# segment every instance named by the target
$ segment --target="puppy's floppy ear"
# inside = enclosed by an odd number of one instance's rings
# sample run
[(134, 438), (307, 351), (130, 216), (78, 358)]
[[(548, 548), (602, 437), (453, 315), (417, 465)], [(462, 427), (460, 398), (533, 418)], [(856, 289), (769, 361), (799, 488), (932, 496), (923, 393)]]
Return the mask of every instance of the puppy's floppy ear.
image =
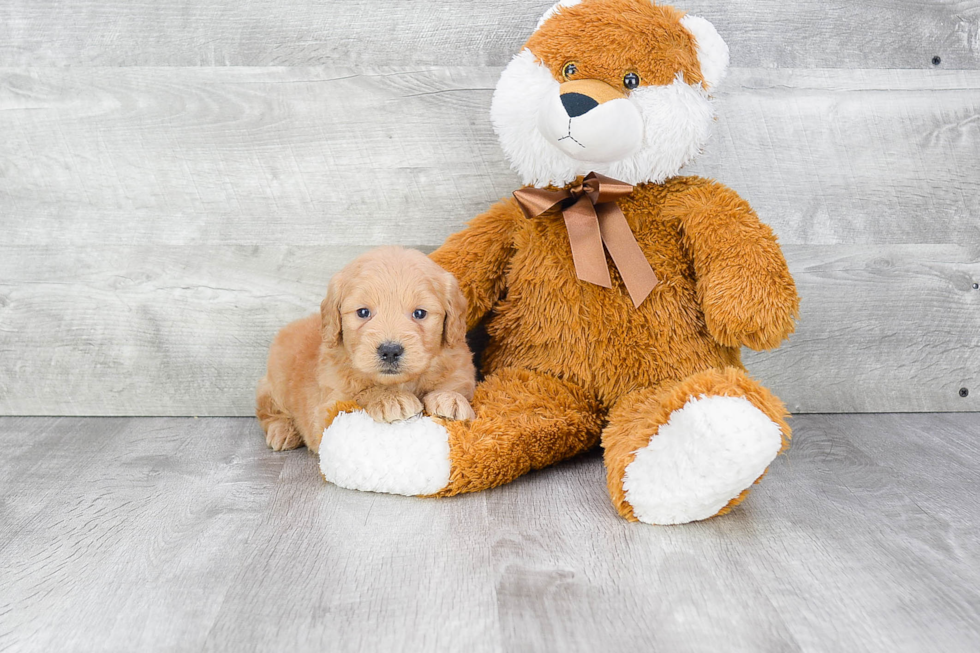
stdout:
[(346, 280), (342, 272), (338, 272), (330, 280), (325, 298), (321, 304), (321, 334), (324, 344), (330, 347), (338, 347), (342, 341), (342, 323), (340, 311)]
[(442, 298), (445, 311), (443, 330), (443, 346), (450, 349), (460, 348), (466, 346), (466, 325), (467, 301), (456, 279), (453, 275), (446, 273), (446, 283)]

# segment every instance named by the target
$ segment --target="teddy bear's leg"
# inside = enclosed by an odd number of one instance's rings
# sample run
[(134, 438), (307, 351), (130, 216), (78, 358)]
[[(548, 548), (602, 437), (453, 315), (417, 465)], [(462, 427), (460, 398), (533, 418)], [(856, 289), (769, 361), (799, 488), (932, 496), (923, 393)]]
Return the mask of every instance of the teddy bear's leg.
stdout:
[(448, 421), (426, 417), (390, 424), (377, 424), (362, 411), (340, 413), (324, 433), (320, 450), (321, 470), (328, 481), (347, 488), (400, 494), (445, 496), (485, 489), (509, 482), (533, 469), (542, 468), (587, 450), (598, 444), (604, 419), (599, 402), (586, 390), (546, 374), (515, 368), (504, 368), (493, 373), (477, 386), (473, 402), (476, 419), (464, 421)]
[(437, 494), (443, 496), (477, 491), (505, 484), (532, 470), (543, 468), (592, 448), (598, 444), (604, 420), (599, 401), (583, 388), (550, 375), (518, 368), (504, 368), (493, 373), (477, 386), (473, 404), (477, 417), (472, 421), (446, 423), (449, 434), (451, 470), (449, 484)]
[(609, 413), (609, 422), (602, 435), (608, 487), (614, 506), (625, 519), (655, 524), (680, 524), (703, 519), (727, 512), (745, 498), (751, 486), (761, 478), (776, 455), (788, 447), (791, 432), (785, 420), (788, 414), (779, 400), (739, 368), (707, 369), (670, 386), (637, 390), (622, 397)]

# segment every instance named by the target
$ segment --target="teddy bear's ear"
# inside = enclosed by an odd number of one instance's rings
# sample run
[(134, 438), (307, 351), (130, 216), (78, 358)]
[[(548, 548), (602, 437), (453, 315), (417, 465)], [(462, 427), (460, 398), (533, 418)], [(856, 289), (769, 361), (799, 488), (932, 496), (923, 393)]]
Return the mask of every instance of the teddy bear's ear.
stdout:
[(541, 18), (535, 28), (535, 30), (539, 29), (544, 23), (546, 21), (556, 13), (563, 7), (568, 7), (578, 5), (582, 0), (561, 0), (553, 5)]
[(727, 45), (710, 22), (703, 18), (691, 15), (685, 15), (681, 20), (682, 25), (696, 40), (699, 61), (705, 88), (715, 88), (722, 80), (727, 72), (729, 64), (729, 50)]

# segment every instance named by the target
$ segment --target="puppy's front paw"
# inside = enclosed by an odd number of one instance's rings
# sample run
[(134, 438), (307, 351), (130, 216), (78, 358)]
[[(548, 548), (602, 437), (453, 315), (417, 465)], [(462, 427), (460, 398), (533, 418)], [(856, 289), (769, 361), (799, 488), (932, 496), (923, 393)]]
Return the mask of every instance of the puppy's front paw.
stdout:
[(407, 392), (385, 393), (368, 403), (364, 409), (376, 422), (393, 422), (407, 419), (421, 413), (423, 409), (423, 405), (415, 395)]
[(475, 414), (468, 400), (459, 393), (451, 391), (436, 391), (425, 395), (424, 402), (426, 411), (431, 415), (453, 420), (467, 420), (475, 418)]

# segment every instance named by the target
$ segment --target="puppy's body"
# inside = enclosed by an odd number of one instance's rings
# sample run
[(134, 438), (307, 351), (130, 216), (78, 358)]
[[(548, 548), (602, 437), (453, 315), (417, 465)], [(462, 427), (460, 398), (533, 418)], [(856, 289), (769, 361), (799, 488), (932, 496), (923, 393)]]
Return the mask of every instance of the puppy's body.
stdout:
[(305, 445), (317, 452), (326, 416), (337, 401), (355, 401), (378, 421), (396, 421), (418, 414), (425, 408), (430, 414), (451, 419), (472, 419), (470, 403), (475, 385), (475, 370), (465, 340), (466, 302), (454, 278), (419, 251), (386, 246), (364, 254), (332, 278), (319, 315), (312, 315), (287, 325), (277, 334), (270, 349), (267, 373), (257, 387), (257, 414), (270, 447), (278, 451)]

